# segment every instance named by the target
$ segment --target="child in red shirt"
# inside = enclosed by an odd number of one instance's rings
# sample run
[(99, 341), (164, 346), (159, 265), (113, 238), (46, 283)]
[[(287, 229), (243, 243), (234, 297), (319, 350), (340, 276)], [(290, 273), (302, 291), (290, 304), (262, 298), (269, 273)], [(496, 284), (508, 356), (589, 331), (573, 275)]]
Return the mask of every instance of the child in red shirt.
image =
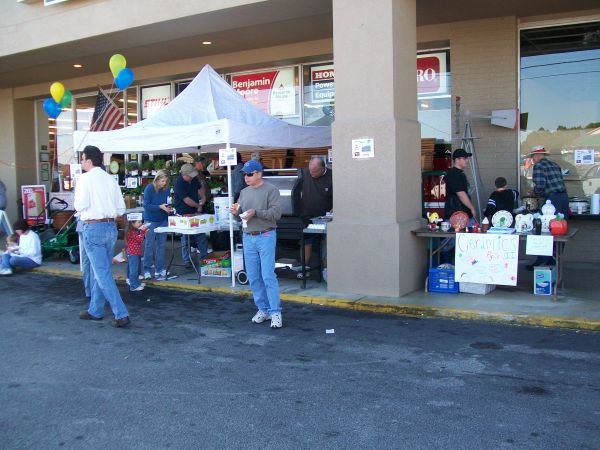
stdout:
[(140, 291), (144, 289), (145, 285), (139, 281), (140, 264), (144, 239), (148, 226), (136, 217), (134, 218), (138, 220), (133, 220), (128, 217), (128, 222), (126, 235), (125, 239), (127, 256), (127, 269), (130, 291)]

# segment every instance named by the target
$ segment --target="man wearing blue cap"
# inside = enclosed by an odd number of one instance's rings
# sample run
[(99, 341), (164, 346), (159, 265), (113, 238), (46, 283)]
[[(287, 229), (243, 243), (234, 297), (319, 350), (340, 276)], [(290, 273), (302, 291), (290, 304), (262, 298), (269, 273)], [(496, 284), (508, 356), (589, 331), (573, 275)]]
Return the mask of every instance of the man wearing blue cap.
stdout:
[(279, 287), (275, 272), (276, 222), (281, 218), (280, 193), (276, 187), (262, 179), (263, 167), (257, 160), (250, 160), (244, 164), (242, 171), (247, 187), (242, 190), (237, 203), (231, 207), (230, 211), (236, 220), (242, 220), (243, 246), (245, 264), (254, 300), (258, 310), (252, 319), (252, 323), (261, 323), (269, 319), (271, 320), (271, 328), (282, 328), (282, 320)]

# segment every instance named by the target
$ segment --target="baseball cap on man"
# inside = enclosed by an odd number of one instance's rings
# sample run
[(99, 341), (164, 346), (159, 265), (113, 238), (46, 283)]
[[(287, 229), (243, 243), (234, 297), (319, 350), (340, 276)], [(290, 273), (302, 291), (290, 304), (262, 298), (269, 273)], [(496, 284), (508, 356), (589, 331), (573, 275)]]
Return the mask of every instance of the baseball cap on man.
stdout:
[(262, 172), (263, 170), (263, 166), (258, 161), (251, 159), (251, 160), (247, 161), (242, 168), (241, 171), (245, 173), (250, 174), (254, 172)]
[(181, 166), (180, 170), (180, 174), (185, 176), (189, 176), (193, 178), (197, 176), (198, 175), (198, 171), (191, 165), (193, 164), (186, 163)]
[(549, 154), (549, 153), (545, 148), (544, 146), (536, 146), (531, 149), (530, 156), (532, 156), (538, 154)]
[(472, 153), (466, 152), (464, 149), (460, 148), (454, 151), (452, 155), (452, 159), (463, 158), (467, 158), (472, 156)]

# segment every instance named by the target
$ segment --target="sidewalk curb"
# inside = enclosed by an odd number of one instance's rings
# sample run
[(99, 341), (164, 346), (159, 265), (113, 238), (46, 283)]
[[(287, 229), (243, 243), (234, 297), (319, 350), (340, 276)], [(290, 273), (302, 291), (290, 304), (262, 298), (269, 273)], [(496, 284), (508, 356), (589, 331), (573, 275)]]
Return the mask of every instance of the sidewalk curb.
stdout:
[[(600, 331), (600, 321), (591, 320), (577, 317), (557, 317), (538, 315), (527, 315), (497, 312), (493, 313), (468, 309), (441, 308), (430, 306), (386, 303), (371, 301), (367, 299), (353, 300), (341, 298), (291, 294), (283, 292), (280, 296), (282, 300), (302, 304), (310, 304), (335, 308), (411, 317), (427, 317), (481, 321), (514, 325), (519, 325), (552, 328), (561, 328), (581, 330)], [(250, 297), (250, 292), (237, 290), (232, 288), (214, 287), (199, 285), (184, 285), (167, 281), (156, 282), (146, 280), (145, 283), (150, 286), (188, 291), (218, 293), (237, 296)], [(50, 268), (41, 266), (33, 270), (36, 272), (74, 278), (82, 278), (79, 273)], [(119, 281), (124, 282), (125, 277), (115, 277)]]

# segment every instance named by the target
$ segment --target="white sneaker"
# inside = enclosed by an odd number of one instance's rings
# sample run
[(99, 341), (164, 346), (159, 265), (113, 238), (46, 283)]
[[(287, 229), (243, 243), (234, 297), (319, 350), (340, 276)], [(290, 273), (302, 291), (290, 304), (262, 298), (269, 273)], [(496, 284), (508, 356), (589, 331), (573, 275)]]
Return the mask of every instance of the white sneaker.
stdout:
[(271, 318), (268, 313), (264, 312), (259, 310), (253, 317), (252, 320), (253, 323), (261, 323)]
[(12, 269), (8, 268), (6, 269), (0, 269), (0, 275), (12, 275), (13, 273)]
[(127, 277), (126, 280), (125, 279), (127, 285), (130, 285), (130, 281)]
[(138, 279), (141, 280), (145, 279), (144, 276), (145, 275), (140, 275), (142, 274), (138, 275)]
[(145, 272), (143, 278), (139, 278), (142, 279), (151, 279), (152, 277), (150, 272)]
[(164, 270), (158, 273), (155, 273), (155, 280), (158, 281), (164, 281), (167, 279), (167, 275), (169, 275), (166, 270)]
[(280, 312), (278, 312), (271, 315), (271, 328), (281, 328), (282, 326), (282, 316)]
[(137, 287), (129, 290), (134, 291), (140, 291), (144, 290), (145, 286), (145, 283), (142, 283)]

